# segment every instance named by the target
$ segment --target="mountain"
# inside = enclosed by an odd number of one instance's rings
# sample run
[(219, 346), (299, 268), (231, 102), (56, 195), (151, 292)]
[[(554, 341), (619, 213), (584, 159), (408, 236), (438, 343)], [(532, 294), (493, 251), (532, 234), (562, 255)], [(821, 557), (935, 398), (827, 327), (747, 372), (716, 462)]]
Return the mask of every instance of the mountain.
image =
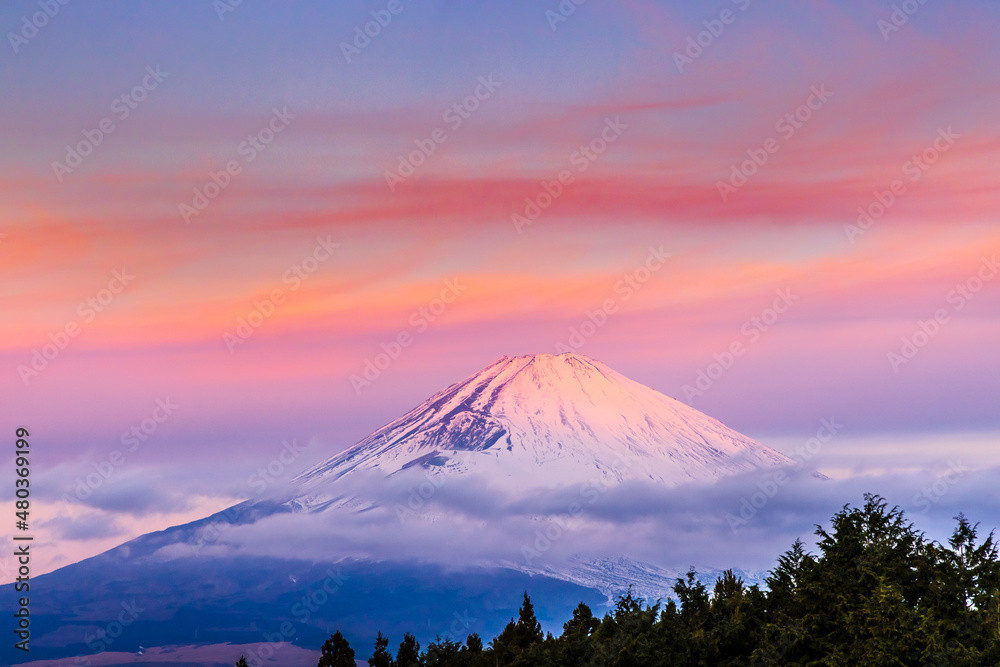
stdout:
[[(631, 585), (644, 597), (668, 597), (673, 583), (689, 564), (676, 562), (654, 511), (670, 511), (659, 500), (673, 490), (691, 507), (702, 496), (690, 490), (710, 488), (722, 478), (794, 462), (692, 408), (617, 373), (601, 363), (576, 354), (542, 354), (501, 359), (435, 395), (354, 445), (264, 493), (204, 519), (141, 536), (105, 553), (33, 579), (32, 586), (45, 593), (32, 600), (33, 659), (171, 645), (288, 642), (313, 650), (336, 628), (359, 647), (368, 647), (378, 629), (397, 641), (404, 630), (415, 632), (423, 643), (437, 635), (493, 637), (519, 608), (521, 591), (531, 591), (542, 624), (557, 629), (582, 599), (600, 615), (613, 597)], [(419, 488), (425, 505), (413, 522), (398, 514), (400, 494)], [(602, 488), (603, 499), (575, 512), (567, 501), (589, 486)], [(26, 657), (0, 647), (1, 664), (25, 663)], [(641, 553), (662, 555), (657, 565), (636, 557), (644, 540), (654, 544)], [(643, 529), (638, 533), (622, 513), (639, 510)], [(115, 626), (123, 609), (137, 610), (132, 623)], [(10, 599), (15, 593), (8, 584), (0, 592)], [(702, 569), (701, 578), (711, 580), (716, 572)]]
[(635, 479), (670, 486), (693, 481), (708, 481), (762, 467), (794, 464), (789, 458), (744, 436), (687, 405), (629, 379), (599, 362), (574, 353), (503, 357), (481, 371), (441, 391), (395, 421), (385, 425), (349, 449), (313, 467), (294, 481), (295, 498), (288, 500), (306, 511), (351, 503), (340, 493), (339, 481), (362, 472), (376, 472), (388, 478), (418, 466), (432, 476), (480, 475), (496, 488), (515, 495), (537, 488), (551, 489), (598, 482), (607, 485)]

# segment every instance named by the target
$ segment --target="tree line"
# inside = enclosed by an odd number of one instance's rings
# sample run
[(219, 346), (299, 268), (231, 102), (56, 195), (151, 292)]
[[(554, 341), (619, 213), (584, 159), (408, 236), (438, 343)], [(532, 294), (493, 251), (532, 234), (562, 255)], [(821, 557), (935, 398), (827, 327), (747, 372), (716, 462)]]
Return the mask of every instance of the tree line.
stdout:
[[(559, 635), (543, 634), (527, 591), (518, 616), (487, 644), (474, 632), (462, 642), (439, 636), (423, 650), (413, 634), (405, 634), (394, 654), (380, 631), (368, 661), (371, 667), (641, 667), (704, 665), (1000, 665), (1000, 562), (993, 532), (981, 540), (978, 528), (960, 514), (955, 529), (945, 545), (928, 539), (910, 523), (898, 507), (889, 508), (884, 498), (868, 494), (862, 507), (845, 506), (833, 516), (829, 529), (817, 526), (816, 554), (810, 553), (798, 539), (765, 578), (766, 588), (746, 584), (730, 570), (719, 577), (711, 591), (690, 572), (673, 586), (675, 598), (650, 603), (629, 591), (619, 597), (613, 610), (599, 618), (581, 601)], [(355, 651), (339, 631), (325, 641), (317, 667), (355, 667)]]

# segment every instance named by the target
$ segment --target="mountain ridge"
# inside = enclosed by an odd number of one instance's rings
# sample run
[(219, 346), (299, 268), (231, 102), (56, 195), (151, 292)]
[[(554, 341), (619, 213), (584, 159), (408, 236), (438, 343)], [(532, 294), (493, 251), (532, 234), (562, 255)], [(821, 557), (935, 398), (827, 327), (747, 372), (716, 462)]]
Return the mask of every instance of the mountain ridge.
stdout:
[[(476, 631), (489, 636), (500, 631), (528, 588), (549, 604), (548, 619), (565, 619), (581, 599), (598, 611), (628, 587), (650, 599), (670, 596), (684, 556), (657, 547), (664, 489), (795, 462), (678, 401), (625, 377), (600, 362), (575, 354), (504, 357), (441, 391), (357, 443), (259, 497), (245, 500), (211, 516), (138, 537), (107, 552), (38, 577), (46, 592), (36, 611), (39, 654), (53, 657), (88, 652), (90, 629), (101, 626), (124, 598), (148, 610), (113, 648), (221, 641), (254, 642), (284, 627), (295, 631), (284, 638), (300, 646), (318, 646), (334, 624), (353, 637), (370, 641), (378, 630), (397, 634), (408, 628), (414, 614), (428, 619), (423, 640), (450, 626), (455, 609), (485, 609)], [(303, 600), (325, 587), (331, 571), (346, 582), (318, 613), (305, 617), (296, 613)], [(398, 514), (394, 505), (415, 488), (426, 502), (411, 520)], [(0, 653), (0, 662), (15, 665), (26, 658)], [(646, 527), (637, 533), (629, 521), (639, 516)], [(718, 572), (710, 568), (698, 575), (708, 583)], [(677, 495), (692, 500), (686, 485)], [(743, 576), (755, 582), (759, 572)]]
[(430, 476), (479, 473), (509, 493), (521, 494), (533, 488), (571, 485), (595, 481), (615, 483), (636, 479), (674, 486), (689, 481), (707, 481), (760, 467), (792, 464), (791, 459), (741, 434), (681, 402), (623, 376), (602, 363), (574, 353), (504, 357), (435, 394), (399, 418), (383, 426), (348, 449), (312, 467), (293, 480), (306, 497), (303, 508), (326, 506), (337, 495), (321, 491), (342, 478), (364, 471), (377, 472), (389, 478), (413, 468), (423, 468)]

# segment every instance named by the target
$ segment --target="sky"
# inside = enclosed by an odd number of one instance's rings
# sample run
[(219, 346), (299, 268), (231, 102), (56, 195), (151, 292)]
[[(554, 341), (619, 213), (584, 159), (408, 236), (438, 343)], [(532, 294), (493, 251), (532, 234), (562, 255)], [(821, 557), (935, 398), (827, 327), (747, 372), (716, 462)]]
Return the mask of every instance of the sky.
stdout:
[[(18, 425), (32, 433), (33, 526), (46, 547), (39, 567), (50, 569), (95, 554), (136, 535), (199, 517), (252, 494), (251, 474), (275, 460), (283, 478), (349, 446), (434, 393), (507, 355), (568, 351), (584, 354), (788, 453), (831, 418), (844, 425), (838, 442), (824, 451), (827, 474), (853, 487), (874, 476), (892, 488), (899, 474), (935, 480), (954, 451), (968, 468), (991, 476), (999, 437), (1000, 228), (998, 8), (994, 3), (780, 2), (447, 2), (57, 2), (6, 2), (0, 10), (0, 262), (4, 307), (0, 312), (0, 418), (10, 443)], [(0, 463), (3, 502), (13, 501), (13, 460)], [(913, 506), (912, 487), (902, 484), (899, 496)], [(964, 484), (969, 499), (989, 485)], [(807, 527), (827, 515), (799, 517)]]

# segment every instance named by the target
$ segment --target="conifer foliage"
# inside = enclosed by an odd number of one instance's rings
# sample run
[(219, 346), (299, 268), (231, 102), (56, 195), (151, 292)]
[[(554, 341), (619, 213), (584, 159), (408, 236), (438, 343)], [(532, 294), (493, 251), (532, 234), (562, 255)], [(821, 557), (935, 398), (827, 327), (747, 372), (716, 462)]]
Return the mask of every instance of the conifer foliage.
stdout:
[[(544, 635), (526, 591), (519, 613), (485, 648), (481, 637), (471, 633), (464, 643), (438, 636), (422, 654), (414, 635), (406, 634), (393, 661), (387, 650), (388, 640), (379, 633), (370, 663), (375, 667), (575, 667), (583, 665), (610, 667), (669, 667), (693, 665), (1000, 665), (1000, 560), (993, 532), (985, 536), (961, 514), (947, 544), (931, 541), (913, 526), (898, 507), (890, 508), (882, 497), (867, 494), (861, 507), (844, 506), (826, 527), (818, 527), (815, 554), (798, 539), (769, 572), (764, 590), (744, 582), (730, 570), (724, 573), (709, 590), (692, 571), (676, 582), (671, 600), (649, 603), (628, 590), (602, 619), (581, 601), (557, 637)], [(325, 645), (319, 667), (353, 666), (353, 652), (338, 631)]]
[(355, 653), (348, 643), (339, 630), (323, 644), (321, 651), (321, 657), (317, 667), (356, 667)]

